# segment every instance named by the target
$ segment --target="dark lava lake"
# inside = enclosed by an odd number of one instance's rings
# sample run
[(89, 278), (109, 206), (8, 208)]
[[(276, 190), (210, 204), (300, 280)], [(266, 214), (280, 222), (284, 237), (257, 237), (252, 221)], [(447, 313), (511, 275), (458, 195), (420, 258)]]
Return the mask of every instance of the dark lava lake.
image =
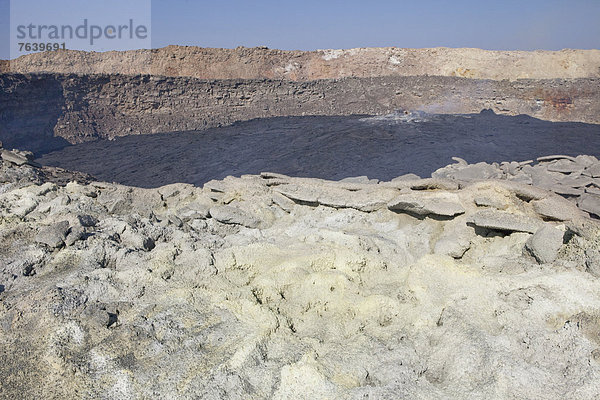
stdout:
[(38, 161), (43, 164), (88, 173), (101, 180), (142, 187), (155, 187), (177, 182), (201, 185), (212, 179), (222, 179), (229, 175), (255, 174), (267, 171), (302, 177), (312, 177), (337, 180), (347, 177), (364, 175), (382, 180), (388, 180), (407, 173), (414, 173), (423, 177), (452, 162), (451, 157), (458, 156), (471, 163), (480, 162), (522, 161), (552, 154), (578, 155), (583, 154), (600, 156), (600, 125), (570, 122), (549, 122), (523, 115), (515, 116), (496, 115), (490, 112), (466, 115), (425, 115), (412, 120), (401, 115), (381, 118), (367, 118), (363, 116), (324, 116), (280, 117), (239, 122), (229, 126), (200, 131), (128, 136), (68, 146), (42, 156)]

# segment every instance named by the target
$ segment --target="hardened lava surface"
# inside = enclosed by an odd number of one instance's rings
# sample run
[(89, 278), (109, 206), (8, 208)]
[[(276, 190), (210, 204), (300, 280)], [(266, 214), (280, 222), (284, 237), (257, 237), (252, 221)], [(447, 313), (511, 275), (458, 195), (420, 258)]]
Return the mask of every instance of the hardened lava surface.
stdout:
[(388, 180), (406, 173), (428, 176), (434, 171), (451, 162), (451, 157), (458, 156), (472, 163), (481, 161), (492, 162), (534, 159), (540, 155), (557, 154), (575, 155), (586, 154), (600, 156), (600, 125), (563, 122), (549, 122), (526, 116), (504, 116), (485, 111), (479, 114), (459, 115), (433, 115), (415, 112), (407, 114), (399, 113), (381, 117), (356, 116), (344, 117), (285, 117), (255, 120), (203, 131), (120, 137), (112, 141), (99, 141), (74, 145), (45, 155), (38, 160), (42, 164), (85, 172), (102, 180), (143, 187), (156, 187), (171, 183), (182, 182), (201, 185), (212, 179), (222, 179), (229, 175), (256, 174), (266, 170), (297, 176), (322, 178), (335, 180), (363, 175), (382, 180)]

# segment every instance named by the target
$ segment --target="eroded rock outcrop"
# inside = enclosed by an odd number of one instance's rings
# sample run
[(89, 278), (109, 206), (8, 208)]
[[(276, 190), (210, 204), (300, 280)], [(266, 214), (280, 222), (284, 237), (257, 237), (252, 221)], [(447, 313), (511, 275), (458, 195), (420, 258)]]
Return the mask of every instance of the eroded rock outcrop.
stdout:
[(61, 168), (42, 166), (33, 161), (33, 153), (26, 151), (4, 149), (1, 141), (0, 144), (0, 186), (0, 194), (13, 189), (34, 184), (39, 184), (51, 182), (63, 186), (74, 179), (84, 183), (91, 182), (94, 178), (88, 174), (70, 171)]
[[(148, 190), (99, 182), (59, 184), (41, 181), (3, 183), (0, 198), (0, 376), (4, 398), (312, 398), (531, 398), (592, 399), (600, 390), (599, 291), (600, 225), (571, 202), (548, 190), (505, 180), (456, 181), (448, 177), (422, 180), (410, 176), (389, 182), (354, 179), (338, 182), (265, 173), (209, 182), (202, 188), (180, 183)], [(526, 228), (481, 222), (481, 214), (527, 221)], [(547, 211), (565, 206), (569, 212)]]
[(167, 76), (186, 76), (207, 79), (280, 79), (301, 81), (350, 77), (410, 76), (424, 75), (451, 76), (480, 79), (539, 79), (600, 77), (600, 50), (528, 51), (492, 51), (468, 48), (434, 48), (428, 49), (376, 48), (335, 49), (311, 51), (285, 51), (263, 47), (227, 49), (203, 48), (188, 46), (168, 46), (160, 49), (147, 50), (98, 52), (68, 51), (48, 52), (23, 56), (9, 62), (0, 62), (0, 72), (12, 71), (22, 73), (47, 72), (89, 74), (149, 74)]
[[(506, 180), (505, 187), (513, 187), (520, 192), (518, 196), (533, 200), (534, 209), (546, 219), (567, 220), (572, 217), (575, 203), (580, 209), (600, 218), (600, 176), (598, 172), (600, 168), (600, 162), (596, 157), (588, 155), (582, 155), (575, 157), (560, 155), (538, 157), (536, 165), (532, 159), (524, 162), (506, 162), (489, 164), (484, 162), (469, 164), (463, 160), (457, 159), (457, 163), (442, 168), (434, 172), (432, 176), (438, 178), (454, 179), (459, 181), (470, 182), (492, 178), (502, 180)], [(545, 198), (540, 190), (534, 187), (542, 188), (554, 192), (572, 201), (573, 205), (557, 203), (556, 199)], [(533, 188), (526, 185), (535, 185)]]

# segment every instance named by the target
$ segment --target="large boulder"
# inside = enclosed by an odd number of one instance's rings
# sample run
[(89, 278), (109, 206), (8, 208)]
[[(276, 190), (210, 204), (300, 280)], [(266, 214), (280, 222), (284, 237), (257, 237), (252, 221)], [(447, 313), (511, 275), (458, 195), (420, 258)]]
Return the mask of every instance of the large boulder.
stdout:
[(523, 232), (534, 233), (543, 224), (539, 220), (523, 215), (516, 214), (509, 212), (494, 210), (483, 210), (470, 216), (469, 222), (478, 227), (483, 228), (500, 231), (513, 232)]
[(526, 247), (539, 263), (552, 263), (556, 258), (560, 249), (563, 244), (564, 232), (551, 225), (545, 225), (538, 230), (532, 236), (526, 244)]
[(484, 162), (466, 165), (459, 162), (458, 164), (454, 164), (450, 166), (439, 169), (432, 174), (432, 177), (437, 178), (449, 178), (466, 181), (489, 179), (495, 179), (502, 178), (504, 174), (502, 170), (497, 166), (488, 164)]
[(256, 228), (260, 225), (260, 221), (256, 218), (243, 210), (233, 206), (226, 205), (224, 206), (217, 206), (210, 208), (209, 212), (211, 217), (220, 222), (226, 224), (232, 224), (244, 226), (248, 228)]
[(423, 216), (431, 215), (445, 217), (453, 217), (465, 213), (465, 209), (456, 195), (449, 193), (441, 195), (439, 194), (432, 194), (423, 193), (419, 194), (405, 194), (397, 197), (388, 203), (388, 208), (393, 211), (406, 212)]
[(581, 196), (578, 201), (578, 205), (580, 209), (596, 216), (600, 218), (600, 195), (586, 193)]
[(531, 203), (534, 209), (542, 218), (561, 221), (566, 221), (578, 218), (581, 214), (577, 207), (572, 203), (564, 199), (555, 197), (537, 200), (533, 200)]
[(62, 221), (43, 228), (39, 231), (35, 237), (35, 240), (39, 243), (41, 243), (51, 248), (58, 248), (64, 245), (64, 241), (66, 238), (70, 228), (70, 225), (68, 221)]

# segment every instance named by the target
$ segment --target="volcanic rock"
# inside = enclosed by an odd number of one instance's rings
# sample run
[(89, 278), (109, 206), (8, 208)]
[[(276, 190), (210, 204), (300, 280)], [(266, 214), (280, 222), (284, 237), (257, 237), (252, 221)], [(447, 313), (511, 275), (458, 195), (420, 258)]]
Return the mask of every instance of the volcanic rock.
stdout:
[(1, 158), (5, 161), (7, 161), (19, 166), (26, 164), (28, 160), (25, 156), (17, 154), (13, 152), (6, 150), (1, 150)]
[(63, 221), (41, 229), (36, 236), (35, 239), (36, 242), (44, 244), (52, 248), (57, 248), (62, 246), (69, 230), (70, 226), (68, 221)]
[(465, 208), (461, 205), (457, 196), (452, 194), (436, 195), (421, 194), (421, 195), (406, 194), (398, 197), (391, 201), (388, 205), (388, 209), (395, 211), (403, 211), (424, 216), (430, 215), (452, 217), (465, 213)]
[[(366, 398), (495, 398), (499, 397), (592, 398), (600, 389), (600, 366), (593, 357), (600, 320), (593, 318), (600, 288), (598, 258), (600, 225), (576, 208), (567, 209), (555, 193), (509, 181), (490, 180), (450, 185), (450, 181), (341, 182), (267, 174), (214, 181), (202, 188), (181, 184), (148, 190), (101, 182), (64, 185), (23, 180), (24, 174), (13, 174), (21, 183), (4, 182), (0, 194), (0, 354), (8, 355), (0, 365), (1, 394), (7, 398)], [(15, 216), (15, 203), (29, 198), (37, 207)], [(410, 213), (391, 211), (386, 205), (409, 200)], [(567, 235), (558, 223), (543, 220), (567, 218)], [(499, 375), (522, 377), (518, 380), (498, 380)]]
[(590, 176), (594, 177), (595, 178), (600, 178), (600, 163), (596, 163), (590, 166), (585, 169), (584, 173), (586, 173)]
[(503, 176), (502, 170), (498, 167), (483, 162), (475, 164), (457, 163), (437, 170), (432, 175), (433, 178), (450, 178), (458, 180), (463, 180), (467, 181), (489, 179), (497, 179)]
[(587, 193), (582, 195), (579, 199), (577, 205), (578, 203), (579, 208), (585, 211), (600, 217), (600, 195), (588, 194)]
[(407, 49), (394, 47), (382, 48), (331, 49), (311, 51), (283, 51), (264, 47), (227, 49), (205, 48), (190, 46), (168, 46), (159, 49), (116, 52), (85, 52), (68, 50), (57, 52), (25, 55), (0, 66), (0, 71), (21, 73), (60, 72), (71, 74), (154, 74), (157, 81), (167, 76), (189, 76), (205, 79), (266, 79), (308, 81), (318, 79), (339, 79), (347, 77), (404, 76), (428, 75), (433, 76), (454, 76), (470, 79), (515, 80), (519, 79), (592, 78), (597, 77), (600, 64), (599, 50), (525, 51), (492, 51), (468, 48)]
[(377, 179), (370, 179), (366, 176), (359, 176), (357, 177), (350, 177), (340, 180), (340, 182), (354, 183), (367, 184), (376, 184), (380, 181)]
[(600, 250), (596, 249), (585, 249), (586, 263), (586, 268), (589, 273), (596, 277), (600, 278)]
[(210, 209), (210, 215), (216, 220), (223, 223), (228, 224), (235, 224), (244, 226), (250, 228), (257, 228), (261, 222), (259, 220), (240, 209), (232, 206), (224, 206), (220, 206), (214, 207)]
[(564, 232), (550, 225), (545, 225), (537, 231), (535, 233), (529, 240), (526, 245), (527, 248), (536, 259), (541, 263), (550, 263), (555, 260), (563, 243)]
[(576, 162), (576, 158), (574, 157), (563, 155), (549, 155), (547, 156), (538, 157), (536, 161), (543, 162), (558, 160), (568, 160), (574, 162)]
[(543, 199), (531, 201), (534, 211), (544, 218), (561, 221), (573, 220), (579, 217), (581, 213), (574, 204), (566, 200), (558, 198), (547, 198)]
[(561, 159), (551, 163), (547, 167), (548, 171), (564, 173), (565, 174), (577, 172), (579, 173), (584, 170), (585, 166), (569, 160), (565, 159)]
[(508, 203), (505, 198), (499, 197), (493, 197), (489, 196), (483, 197), (478, 197), (474, 198), (475, 204), (480, 207), (490, 207), (502, 210), (508, 207)]
[(471, 246), (471, 242), (475, 235), (474, 229), (466, 225), (465, 221), (457, 220), (455, 225), (447, 224), (441, 237), (436, 243), (434, 247), (434, 253), (437, 254), (448, 255), (456, 259), (461, 258), (464, 254)]
[(514, 232), (525, 232), (534, 233), (541, 226), (540, 222), (530, 217), (502, 211), (490, 210), (483, 210), (471, 216), (469, 222), (478, 227), (501, 231)]

